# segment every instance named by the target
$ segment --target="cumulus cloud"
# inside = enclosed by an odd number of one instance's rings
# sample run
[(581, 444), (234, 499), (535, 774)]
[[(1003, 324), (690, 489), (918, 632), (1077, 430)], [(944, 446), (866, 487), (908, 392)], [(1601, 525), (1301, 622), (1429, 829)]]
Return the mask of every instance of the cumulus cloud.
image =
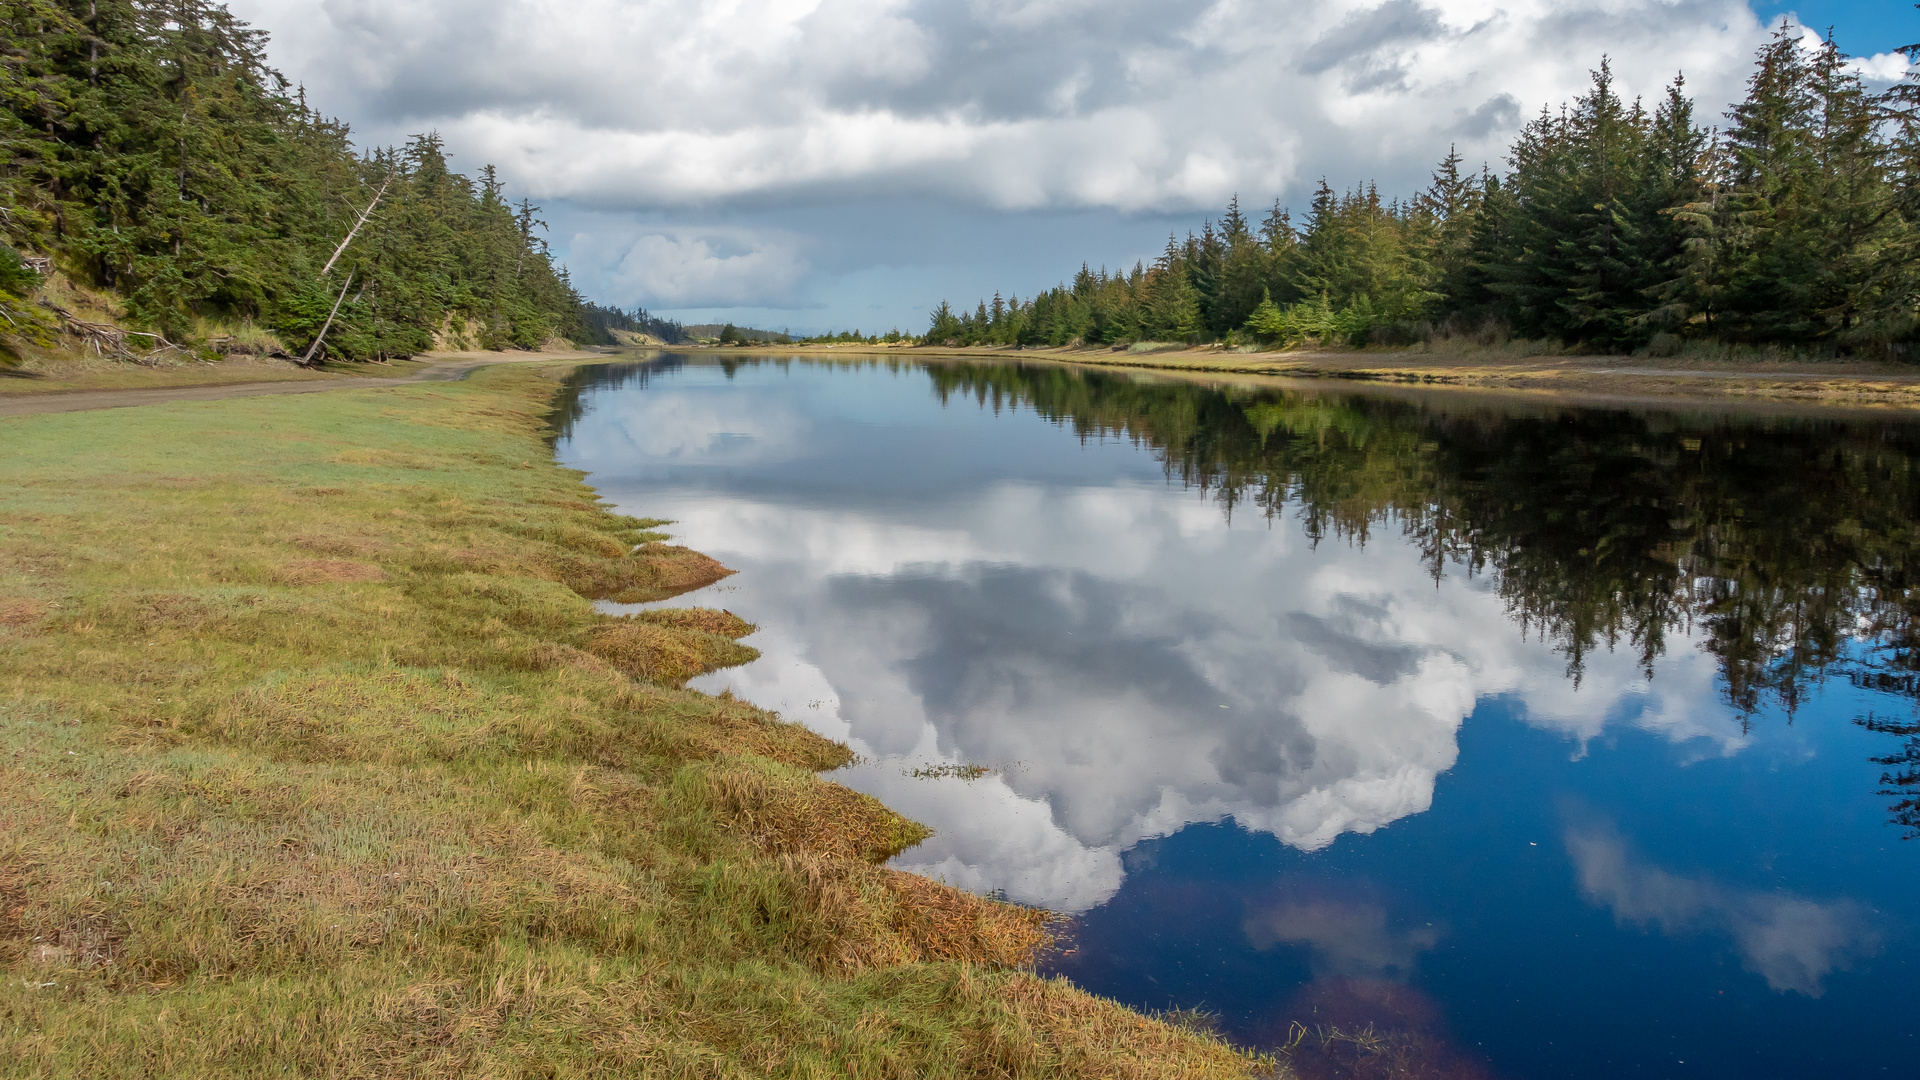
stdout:
[(1668, 935), (1701, 932), (1729, 935), (1747, 970), (1762, 976), (1773, 990), (1821, 997), (1826, 976), (1876, 952), (1882, 938), (1867, 907), (1850, 900), (1819, 901), (1788, 893), (1733, 889), (1707, 878), (1677, 875), (1639, 860), (1616, 833), (1604, 827), (1570, 827), (1565, 834), (1565, 844), (1575, 863), (1579, 887), (1588, 901), (1611, 909), (1620, 922), (1655, 926)]
[(1887, 52), (1859, 58), (1852, 62), (1851, 67), (1870, 83), (1893, 83), (1906, 77), (1915, 70), (1912, 63), (1903, 53)]
[(1391, 181), (1414, 175), (1455, 140), (1472, 156), (1494, 157), (1524, 113), (1579, 92), (1601, 53), (1609, 52), (1629, 93), (1651, 94), (1681, 68), (1712, 106), (1733, 94), (1763, 27), (1739, 0), (1507, 0), (1495, 7), (1468, 0), (1044, 0), (730, 0), (724, 3), (646, 0), (425, 0), (403, 5), (360, 0), (239, 0), (235, 8), (278, 33), (272, 55), (329, 107), (385, 136), (438, 127), (464, 155), (498, 161), (519, 187), (603, 207), (643, 209), (751, 201), (918, 194), (1000, 209), (1103, 207), (1125, 210), (1215, 208), (1236, 190), (1254, 196), (1288, 190), (1324, 171), (1349, 180), (1371, 172)]
[(638, 232), (617, 228), (575, 234), (568, 246), (568, 259), (575, 272), (589, 275), (622, 295), (646, 297), (655, 305), (672, 308), (713, 308), (778, 303), (790, 300), (809, 267), (794, 238), (762, 232), (684, 228)]

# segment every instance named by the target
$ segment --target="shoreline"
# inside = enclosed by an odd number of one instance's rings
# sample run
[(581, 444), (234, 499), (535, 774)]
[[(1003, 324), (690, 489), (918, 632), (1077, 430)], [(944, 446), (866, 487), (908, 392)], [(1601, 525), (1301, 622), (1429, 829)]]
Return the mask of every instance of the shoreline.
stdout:
[(379, 373), (363, 374), (337, 370), (316, 373), (302, 372), (290, 377), (254, 380), (188, 381), (110, 388), (49, 388), (38, 393), (0, 394), (0, 417), (132, 407), (178, 401), (213, 401), (273, 394), (299, 394), (348, 389), (382, 389), (425, 382), (461, 380), (488, 366), (601, 359), (606, 354), (578, 350), (543, 354), (492, 352), (454, 352), (425, 354), (428, 359), (411, 361)]
[(1666, 361), (1624, 356), (1510, 356), (1491, 349), (1453, 353), (1402, 351), (1312, 351), (1236, 352), (1213, 347), (1132, 353), (1103, 348), (961, 347), (847, 344), (734, 347), (667, 346), (660, 352), (699, 354), (715, 353), (917, 357), (1063, 363), (1077, 366), (1217, 376), (1260, 377), (1442, 391), (1467, 390), (1626, 403), (1707, 401), (1826, 405), (1857, 409), (1920, 409), (1920, 367), (1855, 361), (1749, 362)]
[(1173, 377), (1472, 396), (1603, 407), (1678, 407), (1707, 405), (1745, 410), (1809, 409), (1882, 412), (1920, 410), (1920, 367), (1848, 361), (1755, 364), (1694, 361), (1686, 365), (1629, 357), (1507, 356), (1492, 350), (1443, 354), (1406, 351), (1236, 352), (1211, 347), (1132, 353), (1104, 348), (945, 347), (905, 345), (799, 344), (743, 346), (684, 345), (582, 349), (548, 352), (436, 352), (387, 364), (335, 364), (310, 372), (283, 361), (243, 360), (152, 369), (121, 363), (88, 362), (66, 377), (24, 377), (0, 372), (0, 417), (177, 400), (212, 400), (248, 395), (400, 385), (441, 378), (448, 369), (545, 362), (613, 362), (652, 354), (912, 358), (1063, 364), (1076, 367), (1126, 370)]
[(161, 390), (195, 390), (299, 384), (320, 388), (418, 381), (439, 365), (462, 362), (510, 363), (588, 359), (608, 355), (592, 348), (543, 352), (440, 351), (392, 362), (329, 362), (316, 369), (303, 369), (289, 360), (249, 356), (215, 362), (175, 361), (155, 368), (124, 361), (69, 356), (48, 367), (43, 358), (32, 370), (0, 369), (0, 405), (39, 397), (99, 393), (139, 393)]
[(615, 515), (547, 446), (545, 420), (562, 378), (592, 355), (524, 364), (477, 358), (473, 378), (365, 388), (2, 419), (13, 463), (0, 488), (0, 652), (12, 677), (0, 703), (0, 967), (0, 1018), (19, 1071), (81, 1073), (102, 1059), (140, 1062), (144, 1076), (505, 1073), (534, 1061), (569, 1074), (646, 1074), (696, 1063), (741, 1074), (865, 1071), (880, 1060), (911, 1072), (1003, 1070), (1007, 1075), (1246, 1076), (1262, 1063), (1213, 1039), (1036, 976), (1024, 965), (1046, 938), (1040, 915), (883, 867), (924, 829), (821, 775), (847, 761), (847, 748), (744, 702), (685, 690), (687, 677), (752, 658), (751, 626), (723, 612), (675, 608), (626, 619), (596, 613), (592, 600), (663, 601), (728, 573), (642, 521)]

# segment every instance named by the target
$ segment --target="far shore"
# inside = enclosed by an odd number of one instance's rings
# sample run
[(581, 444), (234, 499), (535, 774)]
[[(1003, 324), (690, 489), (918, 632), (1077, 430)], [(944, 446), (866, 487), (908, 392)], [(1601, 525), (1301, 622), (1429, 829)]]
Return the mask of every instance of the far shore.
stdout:
[(1591, 355), (1523, 355), (1520, 349), (1243, 351), (1216, 346), (1133, 348), (1085, 347), (1038, 348), (925, 346), (902, 343), (795, 344), (715, 345), (706, 344), (516, 351), (440, 351), (388, 363), (332, 361), (313, 371), (281, 359), (238, 357), (217, 363), (177, 363), (156, 367), (97, 359), (36, 364), (39, 370), (0, 372), (0, 403), (0, 414), (68, 410), (28, 406), (23, 399), (59, 396), (144, 397), (161, 392), (225, 398), (267, 384), (307, 384), (299, 389), (342, 388), (446, 377), (446, 371), (498, 363), (609, 360), (644, 352), (841, 357), (942, 358), (1051, 363), (1148, 371), (1191, 378), (1338, 380), (1384, 388), (1460, 391), (1563, 401), (1637, 404), (1686, 401), (1767, 407), (1792, 406), (1920, 410), (1920, 365), (1848, 360), (1793, 362)]
[(1766, 361), (1590, 355), (1525, 355), (1498, 347), (1440, 351), (1338, 350), (1242, 351), (1213, 346), (1136, 351), (1111, 347), (1075, 348), (952, 347), (851, 343), (735, 346), (669, 346), (666, 351), (915, 356), (1062, 362), (1071, 364), (1198, 374), (1344, 380), (1407, 387), (1490, 391), (1602, 400), (1714, 399), (1920, 410), (1920, 366), (1868, 361)]

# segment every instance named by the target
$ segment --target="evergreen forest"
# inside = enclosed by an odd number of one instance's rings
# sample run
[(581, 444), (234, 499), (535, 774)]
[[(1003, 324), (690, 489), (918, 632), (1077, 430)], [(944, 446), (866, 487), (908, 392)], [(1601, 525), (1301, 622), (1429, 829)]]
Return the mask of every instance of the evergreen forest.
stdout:
[(1799, 27), (1784, 22), (1757, 54), (1744, 97), (1716, 127), (1703, 123), (1678, 76), (1654, 105), (1623, 99), (1605, 59), (1593, 74), (1590, 91), (1558, 110), (1542, 109), (1507, 150), (1506, 170), (1472, 170), (1450, 150), (1425, 189), (1409, 198), (1385, 199), (1372, 183), (1339, 192), (1323, 181), (1299, 221), (1278, 203), (1256, 224), (1235, 201), (1197, 236), (1172, 237), (1155, 263), (1116, 273), (1083, 267), (1072, 281), (1023, 299), (998, 295), (967, 313), (943, 302), (932, 313), (928, 341), (961, 345), (1050, 346), (1161, 342), (1290, 345), (1401, 345), (1457, 338), (1492, 345), (1512, 336), (1576, 349), (1670, 354), (1694, 344), (1781, 346), (1822, 355), (1906, 356), (1920, 329), (1920, 83), (1912, 79), (1874, 93), (1829, 37), (1811, 48)]
[[(162, 341), (191, 342), (245, 326), (270, 331), (291, 349), (340, 358), (380, 359), (422, 352), (446, 336), (484, 348), (535, 348), (552, 339), (611, 340), (604, 325), (583, 321), (579, 294), (546, 252), (538, 206), (510, 199), (490, 165), (471, 178), (453, 170), (438, 136), (422, 133), (401, 146), (356, 150), (346, 124), (319, 114), (264, 59), (265, 36), (210, 0), (2, 0), (0, 8), (0, 309), (12, 337), (46, 344), (54, 333), (88, 328), (72, 314), (24, 299), (50, 273), (116, 297), (128, 322)], [(312, 348), (332, 316), (321, 349)]]

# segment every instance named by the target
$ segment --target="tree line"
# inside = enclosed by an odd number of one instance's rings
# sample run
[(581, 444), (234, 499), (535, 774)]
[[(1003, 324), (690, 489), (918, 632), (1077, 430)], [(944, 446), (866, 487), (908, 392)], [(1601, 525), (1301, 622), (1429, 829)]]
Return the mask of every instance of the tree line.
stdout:
[(536, 347), (553, 338), (589, 340), (578, 292), (547, 252), (538, 206), (510, 199), (491, 165), (472, 178), (452, 171), (440, 137), (422, 133), (401, 146), (355, 151), (347, 124), (320, 114), (264, 58), (265, 35), (209, 0), (3, 0), (0, 7), (0, 309), (19, 336), (42, 337), (59, 326), (27, 293), (52, 270), (119, 297), (131, 322), (174, 339), (191, 339), (211, 326), (255, 324), (303, 351), (328, 327), (319, 355), (378, 359), (422, 352), (452, 328), (481, 348)]
[(770, 331), (728, 323), (688, 326), (687, 331), (695, 339), (712, 341), (723, 346), (727, 345), (850, 344), (865, 344), (870, 345), (906, 343), (913, 344), (917, 339), (894, 328), (885, 334), (867, 334), (858, 329), (837, 331), (829, 330), (811, 335), (794, 333), (790, 330)]
[(1159, 259), (1118, 274), (1083, 266), (1073, 280), (1027, 298), (996, 296), (967, 313), (942, 302), (932, 313), (927, 341), (960, 345), (1046, 346), (1140, 342), (1397, 345), (1457, 336), (1491, 343), (1508, 335), (1600, 350), (1677, 351), (1693, 341), (1787, 346), (1820, 351), (1905, 356), (1920, 328), (1920, 85), (1912, 76), (1884, 93), (1872, 93), (1831, 38), (1807, 48), (1799, 28), (1784, 22), (1758, 53), (1744, 99), (1727, 112), (1725, 128), (1702, 127), (1679, 76), (1654, 106), (1624, 99), (1604, 58), (1587, 93), (1557, 111), (1543, 109), (1508, 148), (1505, 171), (1472, 171), (1450, 150), (1423, 191), (1407, 199), (1385, 199), (1373, 183), (1338, 192), (1322, 180), (1302, 220), (1277, 203), (1256, 224), (1235, 201), (1197, 236), (1171, 237)]
[(586, 302), (581, 305), (580, 318), (588, 340), (595, 344), (612, 345), (620, 343), (612, 331), (622, 331), (650, 335), (668, 344), (682, 343), (692, 340), (695, 335), (678, 321), (653, 316), (637, 305), (632, 311), (623, 311), (615, 307)]

